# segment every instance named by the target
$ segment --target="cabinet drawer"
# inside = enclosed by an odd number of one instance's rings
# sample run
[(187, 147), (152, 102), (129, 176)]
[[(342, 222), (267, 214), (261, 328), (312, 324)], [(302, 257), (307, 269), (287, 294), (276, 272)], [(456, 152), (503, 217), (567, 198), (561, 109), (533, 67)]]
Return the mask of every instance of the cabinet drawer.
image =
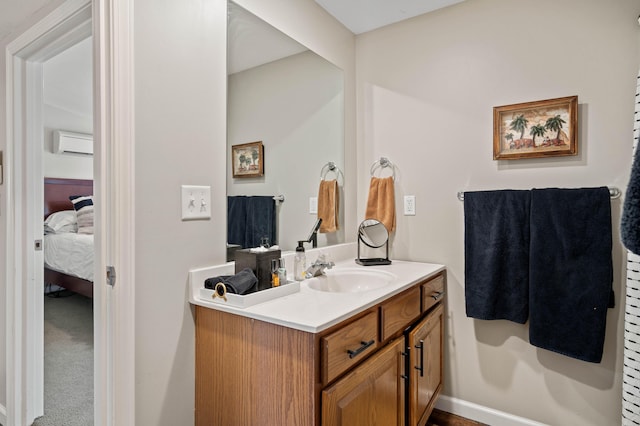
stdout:
[(421, 285), (422, 299), (422, 312), (425, 312), (441, 300), (444, 295), (444, 275), (440, 275)]
[(377, 314), (374, 310), (359, 319), (322, 338), (322, 352), (323, 358), (321, 371), (323, 383), (326, 384), (333, 380), (346, 370), (350, 368), (364, 358), (378, 347), (377, 334), (378, 325)]
[(400, 295), (395, 297), (390, 301), (381, 305), (380, 309), (381, 327), (381, 335), (380, 340), (383, 341), (403, 330), (414, 320), (420, 315), (420, 287), (415, 287), (410, 290)]

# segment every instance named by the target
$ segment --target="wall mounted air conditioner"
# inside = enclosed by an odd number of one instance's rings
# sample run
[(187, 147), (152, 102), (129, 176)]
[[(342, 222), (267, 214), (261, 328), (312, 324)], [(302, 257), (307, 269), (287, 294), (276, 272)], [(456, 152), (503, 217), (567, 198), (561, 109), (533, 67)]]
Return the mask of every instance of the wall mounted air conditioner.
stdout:
[(89, 156), (93, 156), (93, 135), (87, 134), (56, 130), (53, 135), (53, 152), (57, 154), (73, 154)]

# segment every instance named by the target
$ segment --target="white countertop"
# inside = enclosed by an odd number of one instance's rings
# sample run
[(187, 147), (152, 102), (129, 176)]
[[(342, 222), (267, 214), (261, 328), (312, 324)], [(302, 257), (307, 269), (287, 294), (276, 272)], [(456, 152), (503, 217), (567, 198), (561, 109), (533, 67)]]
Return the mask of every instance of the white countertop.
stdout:
[[(353, 257), (335, 261), (335, 269), (342, 268), (361, 268), (366, 271), (379, 270), (389, 272), (396, 277), (385, 287), (358, 293), (336, 293), (319, 291), (309, 288), (307, 279), (301, 282), (298, 291), (267, 301), (243, 308), (225, 304), (220, 300), (216, 302), (202, 296), (205, 278), (234, 273), (233, 263), (192, 270), (189, 274), (190, 287), (189, 298), (192, 304), (235, 314), (312, 333), (320, 332), (410, 287), (420, 281), (436, 274), (445, 269), (444, 265), (427, 263), (392, 260), (392, 265), (374, 266), (361, 266), (356, 264)], [(343, 255), (351, 251), (348, 247), (338, 247), (334, 254)], [(307, 254), (307, 264), (315, 260), (316, 256)], [(331, 252), (330, 248), (325, 248), (322, 252)]]

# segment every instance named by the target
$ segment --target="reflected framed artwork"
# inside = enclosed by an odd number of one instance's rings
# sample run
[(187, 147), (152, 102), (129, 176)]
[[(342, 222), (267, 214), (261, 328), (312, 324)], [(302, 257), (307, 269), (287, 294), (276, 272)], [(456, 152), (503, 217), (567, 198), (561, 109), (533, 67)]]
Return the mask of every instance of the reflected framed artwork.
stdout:
[(493, 110), (494, 127), (493, 132), (493, 160), (536, 158), (575, 155), (578, 151), (577, 142), (577, 118), (578, 96), (565, 97), (496, 107)]
[(231, 154), (233, 178), (238, 178), (259, 177), (264, 175), (264, 149), (262, 141), (254, 142), (236, 145), (232, 145)]

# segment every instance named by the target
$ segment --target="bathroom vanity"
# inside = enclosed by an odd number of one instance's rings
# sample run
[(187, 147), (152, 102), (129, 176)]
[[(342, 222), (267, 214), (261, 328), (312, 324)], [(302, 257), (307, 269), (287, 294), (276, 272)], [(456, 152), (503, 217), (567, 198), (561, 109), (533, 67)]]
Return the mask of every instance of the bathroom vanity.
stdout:
[[(328, 276), (302, 281), (299, 291), (245, 308), (240, 308), (205, 300), (197, 282), (210, 271), (191, 272), (191, 302), (196, 305), (196, 425), (425, 425), (442, 387), (443, 303), (446, 274), (444, 266), (424, 263), (393, 261), (392, 266), (354, 267), (352, 261), (337, 263), (335, 272), (327, 271)], [(359, 280), (359, 271), (376, 286), (348, 289), (348, 282)]]

